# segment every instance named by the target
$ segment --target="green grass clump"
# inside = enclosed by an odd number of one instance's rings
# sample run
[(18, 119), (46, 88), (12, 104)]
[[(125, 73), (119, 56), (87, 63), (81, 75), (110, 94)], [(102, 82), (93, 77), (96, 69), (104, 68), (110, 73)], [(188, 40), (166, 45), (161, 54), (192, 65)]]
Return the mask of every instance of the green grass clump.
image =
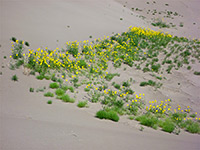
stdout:
[(30, 92), (34, 92), (34, 88), (30, 88), (29, 90)]
[(70, 88), (66, 85), (62, 85), (62, 87), (61, 88), (66, 91)]
[(46, 97), (54, 97), (54, 94), (50, 92), (48, 92), (43, 95)]
[(59, 88), (58, 89), (57, 88), (55, 92), (56, 94), (56, 95), (60, 96), (64, 94), (65, 92), (63, 89)]
[(79, 108), (87, 107), (87, 101), (79, 101), (77, 105)]
[(69, 88), (69, 89), (71, 93), (74, 93), (74, 89), (71, 85)]
[(119, 121), (119, 117), (116, 112), (112, 111), (108, 111), (108, 112), (104, 110), (101, 110), (96, 113), (96, 117), (100, 119), (107, 119), (117, 122)]
[(113, 73), (115, 74), (107, 74), (105, 77), (105, 78), (107, 81), (111, 81), (115, 76), (121, 76), (117, 73)]
[(200, 133), (200, 126), (198, 122), (192, 122), (191, 124), (187, 125), (186, 130), (191, 133)]
[(157, 129), (158, 118), (155, 117), (149, 114), (144, 114), (146, 115), (139, 116), (135, 119), (138, 121), (143, 125), (154, 128), (155, 129)]
[(86, 92), (89, 92), (90, 90), (90, 88), (84, 88), (85, 93)]
[(118, 84), (114, 84), (114, 86), (116, 89), (120, 89), (120, 85)]
[(200, 72), (195, 71), (194, 74), (195, 75), (200, 75)]
[(141, 81), (140, 86), (147, 86), (148, 85), (153, 86), (157, 85), (155, 84), (157, 83), (151, 80), (147, 81), (149, 82), (142, 82)]
[(69, 98), (71, 97), (67, 94), (65, 94), (61, 96), (60, 99), (64, 102), (74, 103), (76, 101), (72, 98)]
[(170, 26), (164, 22), (163, 23), (160, 19), (159, 21), (152, 23), (150, 23), (154, 26), (161, 28), (170, 28)]
[(17, 75), (13, 75), (11, 79), (14, 81), (18, 81), (18, 79)]
[(39, 80), (42, 80), (46, 77), (43, 75), (39, 75), (35, 77)]
[(175, 127), (175, 124), (171, 121), (173, 120), (167, 119), (163, 122), (162, 126), (162, 130), (166, 132), (169, 132), (170, 133), (174, 131)]
[(122, 86), (129, 87), (130, 85), (131, 84), (127, 81), (125, 82), (123, 82)]
[(47, 104), (52, 104), (52, 101), (50, 99), (48, 102), (47, 100)]
[(59, 88), (59, 84), (55, 82), (54, 83), (50, 83), (49, 87), (53, 89)]
[(196, 114), (191, 114), (190, 117), (195, 118), (196, 116)]

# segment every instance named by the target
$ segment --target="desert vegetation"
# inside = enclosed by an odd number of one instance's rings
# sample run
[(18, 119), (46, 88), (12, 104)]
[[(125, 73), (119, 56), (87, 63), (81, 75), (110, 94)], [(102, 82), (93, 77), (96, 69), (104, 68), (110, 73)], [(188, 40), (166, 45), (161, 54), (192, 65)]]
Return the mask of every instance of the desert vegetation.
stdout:
[[(178, 70), (183, 67), (192, 69), (191, 65), (191, 60), (195, 60), (198, 64), (200, 60), (200, 53), (199, 49), (200, 45), (200, 40), (190, 40), (184, 37), (179, 37), (158, 31), (137, 27), (131, 27), (125, 32), (101, 39), (95, 39), (94, 41), (66, 42), (66, 47), (61, 49), (57, 48), (53, 50), (46, 48), (40, 48), (33, 50), (29, 48), (29, 43), (15, 38), (11, 38), (12, 50), (10, 63), (13, 69), (18, 68), (22, 65), (27, 68), (31, 69), (33, 75), (39, 80), (49, 80), (50, 83), (48, 88), (42, 90), (51, 90), (55, 92), (46, 92), (44, 96), (53, 98), (55, 93), (55, 98), (64, 102), (75, 103), (76, 97), (81, 88), (87, 96), (88, 101), (79, 101), (77, 107), (87, 107), (89, 102), (102, 104), (102, 109), (96, 113), (96, 117), (102, 119), (109, 119), (116, 122), (119, 121), (121, 115), (128, 115), (130, 119), (134, 119), (140, 122), (140, 124), (149, 127), (171, 133), (179, 134), (181, 129), (193, 133), (200, 133), (200, 118), (197, 117), (197, 112), (192, 112), (190, 107), (185, 108), (178, 105), (176, 106), (172, 105), (172, 99), (160, 100), (146, 101), (145, 97), (145, 93), (137, 93), (132, 86), (136, 83), (132, 78), (128, 79), (123, 79), (123, 82), (111, 81), (116, 78), (120, 78), (120, 72), (111, 72), (109, 68), (119, 68), (123, 65), (134, 68), (144, 73), (151, 73), (155, 80), (149, 79), (136, 84), (145, 88), (150, 86), (156, 89), (161, 88), (165, 77), (162, 73), (172, 74), (174, 70)], [(17, 81), (17, 77), (12, 76), (12, 80)], [(198, 69), (193, 75), (199, 75)], [(48, 101), (47, 104), (52, 104), (52, 101)], [(30, 92), (34, 91), (32, 88)]]

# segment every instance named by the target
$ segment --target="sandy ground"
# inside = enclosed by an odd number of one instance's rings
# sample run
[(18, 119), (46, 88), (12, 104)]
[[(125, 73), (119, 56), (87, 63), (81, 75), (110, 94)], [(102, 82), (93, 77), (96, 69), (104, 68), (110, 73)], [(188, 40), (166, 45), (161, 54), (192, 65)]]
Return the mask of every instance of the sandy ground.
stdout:
[[(150, 27), (154, 29), (158, 29), (150, 25), (149, 20), (152, 18), (142, 19), (137, 16), (141, 15), (145, 15), (145, 12), (136, 12), (131, 10), (132, 7), (144, 8), (147, 9), (147, 5), (144, 1), (135, 0), (121, 1), (92, 0), (40, 1), (26, 0), (22, 1), (12, 0), (0, 0), (0, 61), (1, 65), (0, 70), (1, 73), (0, 80), (0, 150), (44, 150), (48, 149), (69, 150), (75, 150), (79, 149), (86, 150), (103, 150), (112, 149), (119, 150), (123, 149), (158, 150), (175, 150), (189, 150), (196, 150), (200, 148), (200, 136), (187, 133), (183, 131), (179, 136), (158, 131), (145, 127), (143, 132), (139, 131), (140, 126), (137, 122), (128, 120), (123, 116), (119, 123), (105, 120), (100, 120), (94, 117), (95, 112), (102, 107), (97, 104), (89, 104), (90, 108), (78, 109), (75, 104), (66, 104), (54, 99), (52, 106), (46, 104), (48, 98), (43, 97), (43, 93), (29, 93), (29, 87), (38, 88), (49, 85), (49, 81), (38, 81), (32, 76), (24, 76), (21, 69), (13, 71), (8, 68), (9, 56), (11, 53), (10, 37), (14, 36), (20, 39), (29, 41), (32, 49), (47, 46), (52, 49), (57, 47), (61, 48), (66, 41), (83, 40), (89, 40), (89, 36), (97, 38), (122, 32), (127, 30), (130, 25), (137, 26)], [(168, 78), (164, 87), (155, 92), (152, 88), (146, 88), (134, 87), (136, 91), (145, 93), (148, 100), (160, 99), (171, 97), (178, 103), (186, 106), (189, 105), (200, 114), (200, 97), (199, 93), (200, 89), (199, 77), (191, 76), (192, 72), (187, 71), (184, 69), (174, 72), (172, 77)], [(184, 22), (184, 28), (179, 27), (165, 30), (180, 36), (199, 38), (199, 30), (200, 22), (198, 5), (200, 1), (176, 0), (178, 1), (157, 1), (156, 5), (148, 6), (154, 9), (161, 9), (165, 3), (169, 4), (168, 8), (174, 10), (183, 15), (180, 19), (176, 18), (174, 24)], [(140, 72), (133, 71), (128, 66), (125, 74), (122, 70), (113, 70), (113, 72), (121, 71), (121, 79), (132, 77), (138, 82), (145, 78), (148, 78), (150, 75), (139, 76)], [(19, 82), (14, 82), (10, 79), (15, 73), (19, 78)], [(199, 70), (199, 65), (194, 65)], [(7, 59), (2, 58), (7, 55)], [(179, 81), (182, 86), (178, 86)]]

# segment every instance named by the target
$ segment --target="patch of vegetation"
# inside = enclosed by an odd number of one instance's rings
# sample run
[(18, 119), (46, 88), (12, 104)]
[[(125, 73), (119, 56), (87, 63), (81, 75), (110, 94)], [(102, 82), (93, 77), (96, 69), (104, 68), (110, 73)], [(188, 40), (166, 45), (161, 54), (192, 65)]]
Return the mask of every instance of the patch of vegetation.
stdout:
[(167, 118), (167, 120), (166, 118), (162, 125), (162, 130), (166, 132), (172, 133), (174, 131), (175, 127), (175, 124), (171, 121), (173, 120), (171, 120)]
[(50, 92), (48, 92), (43, 95), (46, 97), (54, 97), (54, 94)]
[(158, 120), (159, 119), (149, 114), (145, 114), (137, 117), (136, 118), (137, 122), (138, 121), (143, 125), (154, 128), (155, 129), (157, 129)]
[(200, 72), (195, 71), (194, 74), (195, 75), (200, 75)]
[(104, 110), (101, 110), (96, 113), (96, 117), (100, 119), (107, 119), (117, 122), (119, 121), (119, 117), (116, 112), (112, 111), (108, 111), (108, 112)]
[(59, 88), (59, 84), (56, 82), (52, 83), (50, 83), (49, 87), (53, 89), (55, 89)]
[(30, 92), (34, 92), (34, 88), (30, 88), (29, 90)]
[(65, 94), (61, 96), (60, 99), (64, 102), (74, 103), (75, 101), (76, 100), (72, 98), (67, 94)]
[(120, 85), (118, 84), (114, 84), (114, 86), (116, 89), (120, 89)]
[(150, 24), (152, 25), (160, 28), (170, 28), (170, 25), (169, 25), (164, 22), (160, 20), (157, 21)]
[(112, 74), (107, 74), (105, 77), (105, 78), (107, 81), (111, 81), (115, 76), (120, 76), (120, 74), (116, 73)]
[(58, 90), (57, 88), (55, 92), (57, 96), (60, 96), (64, 94), (65, 92), (62, 88), (58, 88)]
[(191, 133), (200, 133), (200, 127), (199, 123), (195, 122), (191, 122), (193, 123), (187, 125), (186, 130)]
[(47, 100), (47, 104), (52, 104), (52, 101), (50, 99), (48, 102)]
[(11, 79), (14, 81), (18, 81), (18, 79), (17, 75), (13, 75)]
[(79, 101), (77, 105), (79, 108), (87, 107), (87, 101)]

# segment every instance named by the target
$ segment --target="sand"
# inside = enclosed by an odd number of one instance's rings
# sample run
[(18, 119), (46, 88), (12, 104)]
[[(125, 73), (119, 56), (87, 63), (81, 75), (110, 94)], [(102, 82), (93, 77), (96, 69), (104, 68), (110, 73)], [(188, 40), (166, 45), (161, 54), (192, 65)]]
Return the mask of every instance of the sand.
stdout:
[[(79, 149), (86, 150), (103, 150), (112, 149), (119, 150), (124, 149), (155, 150), (175, 150), (184, 150), (188, 149), (192, 150), (196, 150), (200, 148), (200, 136), (190, 134), (184, 131), (178, 136), (145, 127), (143, 132), (139, 131), (140, 125), (135, 121), (128, 120), (126, 116), (121, 117), (120, 121), (117, 123), (107, 120), (100, 120), (94, 117), (97, 110), (101, 109), (101, 105), (89, 103), (89, 108), (80, 109), (75, 104), (67, 104), (57, 100), (53, 100), (53, 105), (47, 105), (48, 98), (44, 97), (42, 92), (29, 93), (29, 87), (40, 88), (44, 86), (48, 87), (50, 81), (38, 81), (32, 76), (24, 76), (22, 68), (12, 71), (8, 67), (11, 44), (9, 39), (13, 36), (23, 40), (29, 41), (32, 49), (48, 46), (51, 49), (64, 47), (65, 41), (75, 41), (90, 40), (126, 31), (129, 26), (137, 26), (156, 28), (151, 26), (149, 22), (138, 17), (142, 12), (134, 12), (130, 9), (134, 6), (142, 9), (147, 7), (145, 1), (136, 1), (90, 0), (42, 1), (26, 0), (22, 1), (12, 0), (0, 0), (0, 61), (1, 65), (0, 70), (3, 73), (0, 76), (0, 150), (44, 150), (48, 149), (65, 150), (75, 150)], [(175, 104), (189, 105), (200, 114), (200, 83), (199, 77), (190, 75), (194, 72), (189, 72), (184, 69), (176, 71), (168, 79), (162, 88), (156, 92), (151, 88), (143, 88), (134, 86), (136, 91), (146, 93), (146, 100), (163, 99), (172, 97)], [(165, 2), (169, 4), (169, 8), (181, 13), (183, 16), (180, 20), (176, 19), (174, 23), (184, 22), (184, 27), (175, 29), (167, 29), (168, 32), (180, 36), (185, 36), (193, 38), (199, 38), (200, 14), (197, 5), (200, 1), (189, 1), (185, 0), (173, 1), (159, 1), (152, 7), (161, 8)], [(145, 78), (150, 78), (149, 74), (140, 76), (140, 71), (133, 72), (131, 68), (127, 67), (126, 73), (121, 70), (110, 70), (113, 72), (121, 71), (121, 77), (112, 79), (120, 81), (126, 78), (133, 77), (138, 83)], [(18, 82), (11, 81), (11, 77), (15, 74), (20, 78)], [(199, 65), (194, 64), (193, 68), (200, 69)], [(197, 24), (191, 26), (192, 21)], [(2, 57), (7, 55), (7, 60)], [(181, 86), (176, 83), (180, 82)], [(92, 39), (88, 38), (92, 35)]]

